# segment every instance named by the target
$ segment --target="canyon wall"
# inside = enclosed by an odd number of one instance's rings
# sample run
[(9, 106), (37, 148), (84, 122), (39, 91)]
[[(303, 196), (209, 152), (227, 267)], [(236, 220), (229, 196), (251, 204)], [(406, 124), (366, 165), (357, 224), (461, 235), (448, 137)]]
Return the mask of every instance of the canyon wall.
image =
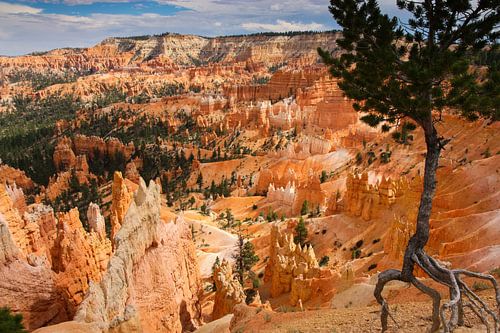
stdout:
[(317, 63), (319, 57), (316, 51), (317, 47), (321, 46), (332, 51), (339, 34), (334, 32), (324, 32), (314, 34), (282, 35), (257, 35), (235, 36), (208, 38), (190, 35), (166, 34), (159, 36), (150, 36), (123, 38), (109, 38), (94, 47), (78, 49), (73, 48), (59, 49), (35, 55), (29, 55), (17, 57), (0, 57), (0, 68), (7, 72), (13, 69), (26, 68), (37, 70), (66, 70), (70, 69), (85, 72), (107, 71), (121, 69), (140, 69), (163, 68), (167, 70), (174, 70), (183, 66), (193, 66), (210, 63), (236, 63), (240, 62), (252, 66), (259, 63), (261, 67), (291, 63), (302, 65)]
[(112, 330), (143, 330), (149, 332), (179, 332), (197, 327), (200, 319), (199, 295), (201, 286), (194, 248), (189, 227), (182, 219), (169, 223), (163, 222), (160, 218), (160, 190), (158, 185), (151, 181), (148, 188), (142, 179), (140, 185), (123, 220), (121, 227), (114, 237), (115, 250), (102, 281), (91, 285), (88, 295), (79, 307), (75, 320), (81, 322), (98, 323), (101, 328)]
[[(106, 269), (107, 261), (111, 252), (111, 242), (93, 232), (89, 233), (85, 232), (78, 216), (78, 211), (74, 209), (68, 213), (59, 213), (56, 218), (51, 207), (40, 204), (34, 204), (27, 207), (22, 218), (3, 185), (0, 185), (0, 213), (3, 245), (1, 249), (3, 253), (0, 257), (4, 260), (0, 266), (1, 281), (0, 290), (2, 304), (11, 307), (14, 311), (22, 313), (26, 327), (31, 329), (69, 319), (74, 314), (76, 306), (80, 303), (88, 287), (90, 280), (98, 281), (102, 272)], [(13, 284), (19, 287), (13, 288)]]

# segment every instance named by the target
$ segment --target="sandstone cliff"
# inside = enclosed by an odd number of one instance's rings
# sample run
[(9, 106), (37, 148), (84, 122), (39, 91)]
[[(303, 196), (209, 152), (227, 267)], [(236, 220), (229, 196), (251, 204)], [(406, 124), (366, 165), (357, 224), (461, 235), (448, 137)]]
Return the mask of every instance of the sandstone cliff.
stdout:
[(6, 73), (15, 68), (29, 68), (37, 70), (65, 70), (69, 69), (91, 72), (138, 68), (146, 69), (151, 68), (162, 68), (170, 70), (185, 66), (195, 66), (201, 63), (234, 63), (238, 62), (252, 66), (252, 64), (262, 64), (267, 67), (287, 63), (293, 63), (303, 65), (316, 63), (319, 58), (316, 51), (318, 45), (333, 51), (338, 34), (333, 32), (325, 32), (310, 35), (302, 34), (288, 36), (258, 35), (218, 37), (210, 38), (188, 35), (166, 34), (159, 36), (149, 36), (145, 38), (108, 38), (96, 46), (84, 49), (58, 49), (39, 55), (28, 55), (14, 58), (8, 57), (0, 57), (0, 66)]
[(115, 243), (115, 237), (122, 225), (126, 214), (133, 199), (133, 193), (131, 193), (126, 185), (121, 172), (115, 172), (113, 180), (112, 189), (112, 202), (110, 219), (111, 225), (111, 239), (114, 245)]
[[(22, 313), (24, 326), (29, 329), (35, 329), (41, 326), (60, 322), (69, 319), (66, 310), (66, 304), (56, 284), (56, 276), (46, 264), (44, 258), (29, 254), (30, 247), (26, 237), (24, 241), (19, 238), (24, 233), (23, 228), (24, 223), (16, 211), (14, 212), (8, 197), (2, 192), (0, 200), (0, 304), (10, 307), (12, 311)], [(0, 183), (0, 190), (4, 187)], [(11, 230), (15, 232), (15, 238)]]
[(199, 324), (200, 312), (198, 297), (201, 287), (194, 246), (191, 240), (190, 229), (182, 219), (166, 224), (160, 219), (160, 188), (152, 181), (148, 188), (142, 179), (139, 188), (124, 218), (120, 229), (115, 236), (115, 250), (102, 281), (91, 285), (89, 292), (79, 308), (75, 317), (76, 321), (97, 323), (104, 329), (128, 331), (135, 330), (143, 330), (149, 332), (180, 332), (184, 330), (190, 330)]

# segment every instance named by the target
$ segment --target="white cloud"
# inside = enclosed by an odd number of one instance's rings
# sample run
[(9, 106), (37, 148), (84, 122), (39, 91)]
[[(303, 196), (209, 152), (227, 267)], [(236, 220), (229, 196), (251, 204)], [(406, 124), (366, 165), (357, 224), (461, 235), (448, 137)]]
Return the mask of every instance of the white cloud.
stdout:
[(313, 22), (312, 23), (290, 22), (283, 20), (277, 20), (275, 24), (263, 23), (248, 22), (241, 25), (245, 30), (252, 31), (269, 31), (276, 32), (295, 31), (324, 30), (326, 27), (322, 24), (317, 23)]
[(37, 14), (41, 12), (42, 10), (40, 9), (27, 6), (3, 2), (0, 2), (0, 15), (3, 14)]
[[(262, 31), (313, 30), (332, 29), (334, 25), (327, 8), (328, 0), (283, 0), (278, 3), (274, 0), (154, 0), (160, 3), (179, 6), (185, 9), (169, 16), (154, 14), (133, 15), (117, 14), (94, 14), (87, 16), (52, 14), (47, 14), (38, 9), (27, 6), (4, 3), (0, 1), (0, 54), (13, 55), (23, 54), (35, 51), (43, 51), (63, 47), (85, 47), (93, 45), (108, 37), (117, 36), (129, 36), (170, 32), (210, 36)], [(57, 0), (66, 3), (92, 3), (98, 0)], [(115, 2), (127, 0), (99, 0), (99, 2)]]

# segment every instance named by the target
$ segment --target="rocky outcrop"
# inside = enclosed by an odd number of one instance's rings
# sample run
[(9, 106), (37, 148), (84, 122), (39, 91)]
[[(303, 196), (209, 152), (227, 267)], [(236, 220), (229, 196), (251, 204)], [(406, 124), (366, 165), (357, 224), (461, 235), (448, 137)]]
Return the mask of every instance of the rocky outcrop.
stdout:
[(408, 220), (407, 216), (399, 217), (395, 216), (391, 224), (385, 239), (384, 242), (384, 252), (387, 256), (387, 260), (393, 261), (402, 264), (405, 250), (407, 245), (410, 238), (414, 233), (416, 224), (416, 219)]
[(380, 182), (376, 176), (370, 183), (368, 173), (358, 175), (351, 173), (347, 174), (346, 189), (343, 202), (345, 211), (355, 216), (360, 216), (367, 221), (380, 215), (379, 213), (384, 211), (389, 207), (395, 203), (396, 199), (402, 197), (404, 194), (409, 192), (410, 184), (406, 178), (401, 178), (397, 180), (393, 180), (382, 176)]
[(75, 208), (66, 213), (57, 213), (57, 238), (54, 245), (52, 263), (52, 268), (58, 275), (58, 284), (64, 292), (67, 299), (70, 313), (74, 313), (76, 308), (81, 302), (90, 285), (91, 281), (99, 282), (103, 273), (105, 272), (111, 253), (111, 243), (108, 239), (93, 231), (89, 233), (85, 231), (79, 218), (78, 210)]
[(6, 183), (10, 185), (14, 183), (18, 186), (24, 190), (31, 190), (34, 188), (34, 184), (32, 180), (25, 174), (25, 172), (0, 163), (0, 184), (4, 184)]
[(242, 101), (262, 101), (269, 100), (275, 102), (288, 97), (295, 95), (298, 89), (310, 86), (324, 74), (324, 67), (311, 67), (309, 68), (281, 70), (273, 74), (273, 75), (268, 83), (264, 85), (229, 85), (224, 88), (224, 94), (230, 100), (241, 102)]
[[(90, 159), (102, 157), (107, 155), (109, 156), (113, 156), (118, 152), (122, 154), (125, 160), (128, 160), (132, 154), (136, 150), (132, 142), (126, 145), (122, 143), (122, 142), (115, 138), (111, 138), (106, 141), (99, 137), (91, 136), (76, 135), (73, 139), (73, 145), (75, 154), (80, 155), (86, 155)], [(99, 156), (95, 156), (95, 154), (99, 154)]]
[[(68, 319), (65, 302), (58, 289), (55, 275), (45, 263), (44, 257), (39, 257), (30, 251), (37, 248), (33, 242), (28, 241), (29, 232), (24, 231), (24, 222), (17, 213), (17, 209), (14, 211), (4, 190), (0, 194), (0, 304), (10, 307), (12, 311), (22, 314), (25, 327), (29, 329), (34, 329), (44, 325), (56, 323)], [(31, 226), (30, 222), (26, 223)]]
[(115, 172), (114, 175), (112, 187), (112, 201), (110, 217), (111, 229), (111, 239), (114, 245), (115, 243), (115, 237), (122, 225), (127, 211), (133, 199), (133, 193), (130, 193), (125, 183), (121, 172)]
[(91, 202), (89, 205), (87, 212), (87, 219), (90, 230), (96, 233), (100, 238), (101, 239), (106, 239), (105, 222), (104, 218), (101, 214), (101, 213), (100, 209), (98, 205)]
[(245, 295), (242, 286), (234, 275), (232, 268), (229, 262), (224, 259), (221, 264), (215, 266), (213, 276), (216, 288), (214, 299), (214, 306), (212, 314), (212, 321), (220, 318), (227, 314), (231, 313), (235, 305), (245, 302)]
[(0, 212), (2, 215), (7, 227), (16, 246), (18, 248), (25, 254), (30, 253), (30, 246), (27, 235), (27, 230), (25, 230), (25, 221), (21, 218), (21, 214), (15, 206), (13, 201), (9, 194), (9, 192), (4, 184), (0, 184)]
[[(24, 286), (28, 287), (34, 283), (29, 280), (39, 278), (41, 283), (45, 283), (54, 295), (53, 298), (57, 298), (57, 307), (64, 310), (63, 316), (54, 312), (54, 316), (65, 319), (73, 314), (77, 305), (81, 302), (91, 280), (99, 281), (102, 273), (106, 270), (108, 260), (111, 253), (111, 244), (108, 239), (94, 232), (87, 233), (83, 228), (76, 208), (67, 213), (60, 213), (55, 217), (52, 208), (41, 204), (30, 205), (26, 210), (22, 218), (4, 188), (0, 185), (0, 214), (15, 248), (17, 262), (16, 267), (21, 270), (26, 270), (22, 267), (29, 267), (26, 277), (20, 277), (23, 288), (16, 291), (28, 299), (45, 304), (44, 296), (36, 291), (24, 290)], [(12, 259), (12, 246), (8, 245), (6, 249), (6, 253), (3, 257)], [(54, 322), (50, 314), (45, 313), (46, 318), (42, 324)], [(22, 309), (28, 318), (35, 314), (29, 309)], [(39, 327), (40, 322), (29, 324), (34, 328)], [(14, 283), (17, 277), (11, 276), (8, 281)], [(15, 295), (15, 290), (8, 294)]]
[(6, 189), (7, 193), (12, 201), (13, 207), (18, 210), (19, 214), (21, 214), (21, 215), (25, 212), (27, 208), (26, 201), (22, 188), (19, 188), (16, 183), (11, 184), (13, 185), (7, 185), (6, 183)]
[(319, 137), (307, 136), (299, 138), (298, 142), (293, 142), (288, 143), (285, 147), (277, 151), (271, 152), (270, 151), (268, 155), (272, 157), (279, 158), (285, 157), (289, 158), (294, 159), (304, 160), (314, 155), (323, 155), (328, 153), (332, 150), (333, 146), (329, 141)]
[(334, 276), (333, 272), (328, 269), (320, 268), (316, 259), (312, 245), (302, 247), (298, 244), (294, 243), (292, 234), (282, 233), (279, 229), (279, 225), (274, 225), (271, 230), (271, 242), (269, 258), (265, 271), (265, 281), (270, 282), (270, 293), (273, 298), (285, 293), (290, 293), (289, 299), (292, 306), (302, 302), (306, 302), (314, 296), (324, 296), (331, 295), (332, 291), (331, 286)]
[[(49, 183), (45, 191), (45, 197), (52, 201), (54, 200), (65, 191), (69, 189), (70, 185), (71, 178), (75, 175), (79, 184), (88, 184), (91, 179), (95, 179), (97, 177), (89, 172), (89, 167), (87, 161), (86, 155), (78, 155), (75, 160), (73, 164), (68, 166), (70, 169), (60, 172), (53, 176), (49, 178)], [(39, 201), (41, 201), (41, 195), (38, 195)]]
[(166, 34), (159, 36), (150, 36), (146, 38), (109, 38), (94, 47), (83, 49), (60, 49), (51, 51), (38, 55), (29, 55), (17, 57), (0, 57), (0, 66), (6, 74), (13, 69), (28, 68), (38, 71), (46, 71), (50, 70), (61, 71), (71, 69), (84, 72), (89, 72), (143, 68), (144, 71), (153, 68), (168, 70), (176, 69), (182, 66), (196, 66), (200, 63), (208, 63), (231, 64), (240, 63), (248, 69), (254, 70), (287, 63), (304, 65), (317, 63), (319, 57), (316, 51), (317, 47), (321, 46), (326, 49), (333, 50), (339, 34), (334, 32), (324, 32), (315, 34), (305, 34), (274, 36), (256, 35), (207, 38), (190, 35)]
[(198, 300), (201, 284), (190, 229), (182, 219), (169, 223), (163, 222), (160, 218), (160, 187), (151, 181), (148, 188), (142, 180), (121, 225), (115, 236), (115, 251), (108, 265), (108, 269), (100, 283), (93, 283), (85, 299), (80, 306), (75, 317), (76, 321), (96, 323), (105, 330), (122, 331), (175, 332), (191, 330), (198, 325), (200, 316)]
[(270, 183), (267, 192), (267, 200), (277, 207), (279, 207), (281, 212), (289, 216), (300, 214), (303, 203), (307, 201), (310, 211), (318, 209), (322, 211), (326, 209), (326, 192), (321, 189), (321, 185), (318, 177), (313, 176), (296, 186), (295, 182), (288, 182), (285, 187), (275, 187), (274, 183)]
[(26, 235), (30, 245), (29, 251), (45, 259), (51, 268), (52, 266), (52, 253), (57, 237), (57, 221), (52, 207), (41, 204), (34, 204), (29, 206), (23, 216), (23, 220), (26, 222), (25, 229), (28, 231)]
[(76, 158), (75, 154), (72, 149), (72, 143), (70, 138), (62, 138), (58, 143), (55, 148), (53, 155), (53, 159), (55, 167), (56, 167), (57, 171), (66, 171), (74, 167), (76, 163)]

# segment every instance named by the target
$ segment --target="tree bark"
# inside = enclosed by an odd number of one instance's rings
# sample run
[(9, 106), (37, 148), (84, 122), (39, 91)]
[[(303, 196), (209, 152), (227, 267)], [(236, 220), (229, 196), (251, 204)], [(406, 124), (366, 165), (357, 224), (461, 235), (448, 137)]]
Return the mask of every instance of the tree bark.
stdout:
[(419, 250), (423, 250), (429, 239), (430, 227), (430, 217), (432, 209), (432, 204), (436, 189), (436, 173), (438, 166), (441, 148), (437, 132), (433, 125), (431, 116), (430, 118), (421, 124), (424, 130), (425, 139), (427, 150), (425, 161), (425, 166), (423, 184), (423, 189), (420, 200), (415, 233), (410, 239), (405, 252), (402, 271), (402, 279), (406, 282), (411, 282), (415, 263), (411, 257)]

